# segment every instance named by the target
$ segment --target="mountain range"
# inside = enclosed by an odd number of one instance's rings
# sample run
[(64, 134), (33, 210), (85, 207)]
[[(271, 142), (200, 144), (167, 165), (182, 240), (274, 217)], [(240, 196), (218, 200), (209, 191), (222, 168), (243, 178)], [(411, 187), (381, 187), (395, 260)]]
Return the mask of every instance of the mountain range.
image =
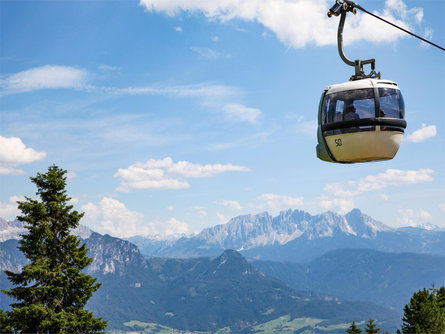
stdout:
[[(134, 242), (146, 246), (138, 246), (128, 241), (94, 232), (85, 227), (76, 230), (88, 245), (89, 255), (95, 259), (86, 271), (102, 282), (102, 286), (89, 301), (87, 308), (110, 321), (108, 329), (158, 331), (162, 328), (170, 332), (174, 329), (185, 331), (221, 331), (266, 333), (277, 327), (290, 332), (343, 333), (352, 320), (362, 325), (370, 316), (377, 320), (380, 328), (394, 332), (400, 323), (401, 310), (413, 292), (433, 284), (442, 285), (445, 279), (444, 231), (433, 228), (406, 228), (394, 230), (355, 210), (344, 216), (331, 213), (313, 216), (305, 212), (288, 210), (273, 218), (266, 213), (236, 217), (226, 224), (203, 230), (200, 234), (175, 240), (156, 240), (157, 244), (144, 237), (133, 238)], [(2, 270), (18, 271), (26, 264), (26, 260), (17, 248), (19, 235), (27, 231), (20, 223), (0, 220), (0, 236), (16, 237), (0, 243), (0, 288), (7, 289), (11, 286)], [(0, 293), (0, 308), (7, 308), (12, 300)], [(403, 249), (414, 249), (423, 254), (401, 253)], [(405, 245), (406, 239), (419, 245)], [(285, 251), (290, 249), (294, 251), (286, 255)], [(357, 246), (345, 250), (351, 244)], [(153, 254), (164, 254), (161, 258)], [(398, 252), (397, 245), (403, 246)]]
[(359, 210), (355, 209), (345, 215), (341, 215), (331, 212), (315, 215), (299, 210), (290, 210), (281, 212), (278, 216), (273, 217), (267, 213), (239, 216), (232, 219), (227, 223), (202, 230), (199, 234), (188, 237), (182, 237), (176, 240), (165, 240), (137, 237), (127, 239), (136, 244), (145, 256), (153, 256), (179, 258), (184, 258), (204, 256), (216, 256), (225, 249), (233, 249), (238, 251), (248, 258), (263, 260), (299, 262), (312, 260), (329, 251), (342, 248), (364, 248), (390, 252), (406, 252), (445, 255), (445, 231), (440, 229), (408, 227), (395, 229), (373, 219)]

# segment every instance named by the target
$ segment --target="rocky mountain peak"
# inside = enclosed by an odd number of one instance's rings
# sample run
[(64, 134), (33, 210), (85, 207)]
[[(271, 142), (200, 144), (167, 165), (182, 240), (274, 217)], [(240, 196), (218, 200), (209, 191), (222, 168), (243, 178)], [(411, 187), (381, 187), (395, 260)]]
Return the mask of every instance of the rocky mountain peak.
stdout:
[(221, 255), (213, 259), (210, 266), (210, 270), (205, 274), (219, 277), (223, 276), (232, 277), (236, 277), (248, 275), (262, 275), (259, 271), (250, 264), (239, 252), (232, 250), (225, 250)]
[(345, 218), (349, 226), (356, 232), (358, 236), (366, 238), (375, 238), (378, 232), (392, 231), (392, 229), (386, 225), (382, 223), (375, 220), (369, 216), (363, 213), (358, 209), (354, 209), (345, 215)]
[(132, 267), (148, 268), (145, 260), (136, 246), (128, 241), (106, 235), (101, 235), (95, 232), (94, 231), (87, 240), (87, 248), (89, 248), (88, 256), (93, 257), (94, 261), (87, 269), (88, 274), (92, 274), (99, 273), (104, 275), (113, 274), (122, 275)]

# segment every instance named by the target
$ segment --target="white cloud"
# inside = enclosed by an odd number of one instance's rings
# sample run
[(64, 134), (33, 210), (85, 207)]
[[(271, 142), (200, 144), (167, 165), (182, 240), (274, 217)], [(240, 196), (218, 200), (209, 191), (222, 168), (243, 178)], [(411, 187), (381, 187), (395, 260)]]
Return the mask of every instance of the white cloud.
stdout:
[(189, 178), (201, 178), (210, 177), (221, 173), (235, 171), (241, 171), (245, 172), (251, 170), (243, 166), (237, 166), (230, 164), (210, 164), (204, 165), (196, 164), (186, 161), (180, 161), (176, 163), (169, 157), (159, 160), (151, 159), (146, 162), (137, 162), (126, 169), (120, 169), (113, 176), (120, 181), (120, 185), (117, 190), (127, 192), (136, 189), (185, 189), (190, 187), (190, 184), (185, 180)]
[(189, 227), (187, 223), (179, 220), (175, 218), (171, 218), (163, 221), (158, 219), (154, 220), (156, 221), (145, 222), (140, 230), (135, 234), (140, 235), (155, 237), (163, 237), (183, 235), (189, 233)]
[(303, 121), (300, 117), (297, 121), (299, 122), (295, 124), (295, 129), (297, 133), (302, 133), (311, 137), (315, 137), (317, 132), (318, 122), (317, 120)]
[(223, 214), (217, 212), (216, 215), (218, 219), (218, 223), (216, 224), (226, 224), (229, 220), (229, 218), (224, 216)]
[(428, 211), (424, 210), (421, 209), (418, 214), (419, 217), (423, 220), (431, 220), (432, 218), (432, 216)]
[(434, 172), (432, 169), (428, 169), (410, 170), (405, 171), (396, 169), (389, 169), (384, 173), (373, 176), (368, 176), (358, 182), (357, 190), (360, 192), (384, 189), (389, 185), (399, 186), (409, 184), (415, 184), (427, 182), (430, 182), (434, 180), (432, 176)]
[[(332, 2), (327, 0), (297, 0), (293, 1), (283, 0), (215, 0), (211, 1), (193, 0), (186, 1), (180, 0), (141, 0), (140, 4), (149, 11), (156, 12), (165, 12), (171, 16), (184, 12), (201, 12), (207, 17), (225, 22), (234, 19), (239, 19), (247, 21), (256, 21), (275, 33), (279, 40), (287, 45), (299, 48), (311, 43), (319, 45), (335, 44), (338, 18), (329, 19), (326, 15), (327, 10), (331, 7)], [(345, 42), (349, 43), (359, 40), (368, 40), (378, 42), (392, 42), (408, 35), (366, 14), (359, 13), (355, 16), (350, 15), (345, 28)], [(419, 8), (408, 9), (404, 2), (400, 0), (387, 0), (383, 12), (374, 12), (388, 20), (405, 28), (410, 28), (410, 25), (419, 25), (423, 18), (423, 10)]]
[(407, 136), (406, 140), (409, 142), (421, 142), (429, 138), (435, 137), (437, 133), (435, 125), (431, 125), (427, 126), (426, 124), (422, 124), (421, 128), (415, 131), (411, 134)]
[[(428, 40), (432, 40), (433, 35), (433, 31), (429, 28), (426, 27), (423, 34), (423, 37)], [(421, 41), (420, 46), (426, 48), (431, 46), (430, 44), (423, 41)]]
[(177, 32), (183, 32), (183, 31), (182, 27), (178, 26), (174, 27), (174, 30)]
[(67, 66), (45, 65), (45, 66), (34, 68), (10, 75), (0, 81), (0, 86), (4, 93), (14, 93), (31, 91), (43, 89), (74, 88), (79, 88), (85, 84), (87, 77), (87, 71)]
[(344, 189), (344, 185), (343, 185), (339, 183), (330, 183), (325, 186), (324, 190), (328, 192), (333, 194), (334, 196), (343, 197), (350, 197), (355, 196), (358, 192), (355, 190), (350, 190)]
[(97, 206), (91, 202), (81, 207), (85, 214), (83, 221), (94, 230), (102, 234), (108, 234), (123, 238), (130, 237), (136, 235), (161, 235), (165, 236), (170, 235), (188, 233), (188, 224), (173, 218), (164, 221), (157, 220), (152, 222), (145, 222), (142, 214), (138, 212), (129, 210), (124, 203), (112, 198), (104, 197)]
[(397, 221), (400, 226), (412, 226), (414, 227), (422, 224), (427, 222), (432, 219), (432, 218), (431, 214), (427, 211), (422, 209), (420, 209), (416, 211), (411, 208), (400, 208), (398, 211), (398, 217)]
[(68, 172), (66, 175), (67, 180), (71, 180), (77, 177), (77, 174), (74, 172)]
[(106, 87), (86, 86), (84, 89), (92, 93), (97, 93), (123, 95), (162, 95), (181, 98), (195, 98), (218, 99), (224, 99), (230, 97), (238, 96), (240, 94), (240, 90), (234, 87), (222, 85), (218, 85), (206, 83), (199, 84), (181, 85), (174, 86), (154, 85), (138, 87), (128, 87), (124, 88)]
[(239, 104), (226, 104), (223, 108), (223, 112), (224, 112), (228, 120), (239, 122), (247, 122), (252, 124), (256, 123), (258, 119), (262, 114), (259, 109), (247, 107), (243, 105)]
[(354, 202), (355, 201), (351, 199), (339, 198), (332, 199), (330, 198), (325, 197), (320, 200), (319, 204), (323, 209), (337, 212), (341, 214), (344, 214), (349, 212), (355, 207)]
[(162, 234), (166, 236), (168, 235), (187, 234), (189, 231), (188, 224), (185, 222), (180, 221), (175, 218), (172, 218), (162, 223), (163, 226), (161, 235)]
[[(47, 65), (7, 76), (3, 79), (0, 79), (0, 94), (10, 94), (31, 91), (41, 89), (49, 89), (72, 88), (91, 94), (116, 95), (144, 95), (163, 96), (173, 98), (186, 98), (197, 99), (201, 104), (207, 108), (212, 108), (224, 113), (229, 120), (244, 121), (254, 123), (261, 112), (257, 109), (245, 107), (239, 104), (229, 104), (226, 102), (236, 100), (243, 94), (242, 90), (236, 87), (207, 83), (184, 85), (152, 85), (135, 87), (131, 86), (122, 88), (118, 87), (97, 86), (85, 83), (88, 75), (87, 71), (70, 67), (62, 66), (53, 66)], [(217, 60), (221, 55), (217, 52), (208, 48), (191, 47), (191, 49), (196, 52), (202, 57), (209, 60)], [(102, 64), (97, 67), (101, 71), (116, 71), (122, 68)], [(4, 174), (11, 171), (3, 169)]]
[(124, 203), (112, 198), (104, 197), (100, 202), (98, 206), (90, 202), (82, 207), (82, 209), (85, 213), (83, 220), (94, 230), (102, 234), (108, 234), (120, 237), (129, 237), (138, 234), (142, 234), (150, 232), (147, 228), (140, 228), (143, 221), (143, 214), (129, 210)]
[(389, 195), (385, 194), (380, 194), (380, 197), (381, 199), (386, 201), (389, 200)]
[(192, 209), (194, 209), (200, 214), (203, 216), (207, 216), (207, 212), (206, 209), (208, 209), (204, 206), (193, 206)]
[(108, 65), (104, 64), (100, 64), (99, 66), (98, 64), (98, 69), (102, 71), (110, 72), (114, 71), (118, 71), (122, 70), (122, 67)]
[(205, 60), (218, 60), (221, 56), (222, 55), (218, 52), (209, 48), (205, 47), (191, 47), (190, 49), (199, 55), (200, 57), (201, 58)]
[(220, 204), (226, 207), (237, 210), (241, 210), (242, 208), (242, 207), (239, 202), (231, 200), (219, 200), (221, 201), (216, 201), (216, 203)]
[(76, 197), (71, 197), (70, 201), (68, 202), (71, 204), (75, 204), (79, 203), (79, 199)]
[[(122, 88), (116, 87), (96, 86), (87, 84), (88, 72), (85, 70), (67, 66), (46, 65), (41, 67), (36, 68), (5, 76), (0, 79), (0, 94), (10, 94), (37, 90), (42, 89), (51, 89), (72, 88), (90, 93), (99, 94), (126, 95), (159, 95), (184, 98), (223, 99), (240, 95), (240, 90), (235, 87), (206, 83), (183, 85), (153, 85), (137, 87), (128, 87)], [(121, 70), (121, 67), (99, 64), (98, 69), (102, 71), (114, 71)]]
[(336, 183), (330, 183), (325, 186), (324, 190), (336, 196), (343, 197), (352, 197), (364, 192), (371, 191), (386, 189), (389, 185), (396, 186), (400, 186), (410, 184), (415, 184), (434, 181), (432, 175), (435, 172), (431, 169), (407, 170), (407, 171), (395, 169), (388, 169), (383, 173), (367, 176), (361, 179), (357, 182), (351, 181), (346, 184)]
[(445, 212), (445, 203), (440, 203), (439, 205), (439, 209), (444, 212)]
[(267, 194), (263, 194), (259, 196), (256, 200), (258, 202), (256, 206), (258, 209), (265, 210), (277, 211), (284, 210), (301, 206), (303, 203), (304, 198), (302, 196), (298, 197), (293, 197), (274, 194), (269, 193)]
[(167, 207), (168, 212), (169, 211), (173, 211), (174, 210), (174, 206), (170, 205)]
[(20, 212), (18, 209), (17, 201), (24, 201), (26, 197), (22, 196), (18, 196), (14, 195), (9, 197), (9, 202), (4, 203), (0, 201), (0, 217), (8, 219), (15, 219), (16, 216), (20, 214)]
[(16, 168), (18, 166), (24, 164), (28, 164), (46, 158), (46, 152), (39, 152), (31, 148), (27, 148), (20, 138), (14, 137), (9, 137), (9, 138), (0, 136), (0, 174), (7, 175), (19, 175), (24, 173), (24, 171)]

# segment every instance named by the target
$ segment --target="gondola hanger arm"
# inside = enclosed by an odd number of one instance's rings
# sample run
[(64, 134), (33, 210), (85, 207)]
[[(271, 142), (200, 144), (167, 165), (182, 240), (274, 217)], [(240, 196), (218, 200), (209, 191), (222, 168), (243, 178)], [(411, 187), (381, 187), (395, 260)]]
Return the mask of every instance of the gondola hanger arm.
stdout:
[[(339, 23), (337, 37), (338, 51), (341, 58), (346, 64), (355, 68), (355, 73), (350, 79), (351, 81), (363, 79), (368, 78), (381, 78), (380, 72), (377, 73), (375, 70), (375, 59), (359, 60), (352, 61), (344, 54), (343, 45), (343, 33), (344, 25), (346, 18), (347, 12), (351, 12), (356, 15), (357, 8), (358, 5), (351, 1), (345, 0), (342, 2), (338, 0), (336, 2), (327, 13), (328, 17), (337, 16), (341, 15)], [(365, 74), (364, 69), (364, 65), (368, 64), (372, 65), (371, 66), (371, 71), (369, 74)]]

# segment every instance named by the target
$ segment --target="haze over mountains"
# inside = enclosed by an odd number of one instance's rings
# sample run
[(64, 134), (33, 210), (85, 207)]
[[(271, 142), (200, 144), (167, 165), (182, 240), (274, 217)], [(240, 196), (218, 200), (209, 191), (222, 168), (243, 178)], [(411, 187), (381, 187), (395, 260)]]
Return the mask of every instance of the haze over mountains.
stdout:
[[(94, 295), (87, 306), (97, 314), (109, 320), (109, 328), (140, 330), (165, 326), (186, 331), (215, 331), (223, 328), (238, 332), (266, 332), (280, 319), (280, 325), (300, 332), (306, 328), (315, 333), (343, 333), (351, 321), (366, 321), (370, 316), (378, 320), (380, 328), (394, 332), (400, 324), (402, 306), (408, 302), (412, 293), (433, 283), (437, 286), (445, 284), (445, 231), (433, 227), (392, 229), (355, 209), (344, 216), (330, 212), (314, 216), (302, 211), (287, 210), (274, 218), (266, 213), (236, 217), (225, 224), (205, 229), (198, 235), (171, 240), (151, 239), (140, 237), (131, 238), (132, 242), (96, 233), (83, 226), (74, 232), (84, 239), (94, 260), (86, 270), (104, 284)], [(7, 222), (0, 219), (0, 237), (10, 239), (0, 242), (0, 288), (10, 287), (3, 270), (19, 271), (27, 262), (17, 247), (20, 233), (26, 231), (19, 222)], [(7, 308), (11, 300), (0, 293), (0, 308)]]

